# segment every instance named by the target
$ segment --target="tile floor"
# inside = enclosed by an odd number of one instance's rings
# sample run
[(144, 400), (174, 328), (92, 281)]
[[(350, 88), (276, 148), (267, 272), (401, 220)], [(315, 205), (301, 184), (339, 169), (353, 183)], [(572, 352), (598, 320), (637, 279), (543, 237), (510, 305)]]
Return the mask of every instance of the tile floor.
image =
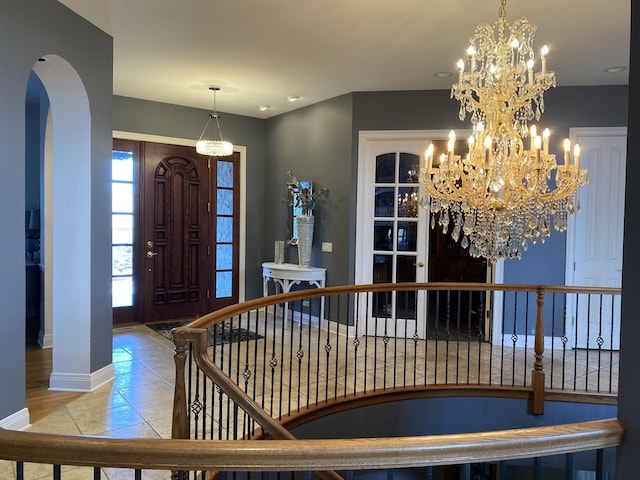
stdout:
[[(173, 343), (142, 325), (115, 329), (113, 333), (113, 362), (115, 373), (115, 380), (93, 392), (85, 394), (32, 425), (29, 430), (34, 432), (91, 435), (124, 438), (171, 438), (171, 415), (173, 403), (173, 387), (175, 372), (173, 357)], [(50, 465), (25, 464), (25, 479), (36, 480), (53, 478)], [(93, 479), (93, 470), (89, 468), (63, 467), (62, 480), (76, 480)], [(102, 472), (102, 480), (121, 480), (133, 478), (133, 471), (109, 469)], [(11, 462), (0, 461), (0, 479), (15, 479), (15, 465)], [(170, 473), (161, 471), (144, 471), (144, 480), (164, 480), (170, 478)]]

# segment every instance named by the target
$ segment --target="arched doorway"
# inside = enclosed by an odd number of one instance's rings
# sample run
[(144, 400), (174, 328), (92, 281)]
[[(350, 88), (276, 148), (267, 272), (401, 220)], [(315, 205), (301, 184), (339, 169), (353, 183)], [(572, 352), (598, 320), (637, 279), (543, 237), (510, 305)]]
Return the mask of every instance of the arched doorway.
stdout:
[(41, 257), (44, 279), (44, 336), (50, 335), (53, 349), (53, 366), (48, 387), (53, 390), (90, 391), (113, 378), (113, 368), (111, 363), (96, 372), (92, 372), (91, 359), (92, 280), (91, 275), (91, 207), (92, 203), (91, 116), (88, 96), (80, 76), (66, 60), (56, 55), (47, 55), (33, 65), (33, 71), (39, 78), (47, 93), (50, 107), (45, 126), (42, 203)]

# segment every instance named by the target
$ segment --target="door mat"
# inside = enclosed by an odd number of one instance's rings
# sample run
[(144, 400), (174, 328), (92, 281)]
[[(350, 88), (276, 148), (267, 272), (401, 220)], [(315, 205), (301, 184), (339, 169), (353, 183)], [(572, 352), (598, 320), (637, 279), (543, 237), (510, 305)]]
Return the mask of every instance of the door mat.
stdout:
[[(208, 345), (211, 346), (215, 344), (228, 343), (232, 343), (265, 338), (261, 335), (241, 327), (233, 327), (225, 322), (224, 324), (219, 324), (215, 327), (208, 328)], [(189, 321), (167, 322), (151, 324), (146, 324), (147, 327), (172, 341), (173, 340), (171, 330), (177, 327), (186, 325), (192, 322), (190, 319)]]

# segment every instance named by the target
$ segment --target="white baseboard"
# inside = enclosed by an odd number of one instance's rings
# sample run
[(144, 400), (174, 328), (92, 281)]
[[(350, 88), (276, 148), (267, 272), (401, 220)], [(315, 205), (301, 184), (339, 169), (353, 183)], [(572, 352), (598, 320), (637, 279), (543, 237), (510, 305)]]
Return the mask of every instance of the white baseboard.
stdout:
[(51, 334), (46, 334), (41, 330), (39, 333), (38, 343), (41, 348), (44, 349), (48, 349), (53, 347), (53, 335)]
[(115, 379), (113, 364), (109, 364), (101, 369), (89, 374), (76, 374), (72, 373), (66, 374), (53, 372), (50, 377), (49, 385), (49, 390), (60, 391), (90, 392)]
[(4, 419), (0, 419), (0, 428), (8, 430), (24, 430), (30, 426), (29, 412), (27, 408), (23, 408), (23, 409), (10, 415)]

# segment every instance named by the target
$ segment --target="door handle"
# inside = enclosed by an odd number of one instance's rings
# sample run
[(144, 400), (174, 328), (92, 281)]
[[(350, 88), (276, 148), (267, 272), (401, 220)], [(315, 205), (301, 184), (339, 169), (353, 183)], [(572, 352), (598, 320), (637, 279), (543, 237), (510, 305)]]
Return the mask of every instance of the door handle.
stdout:
[(417, 266), (421, 268), (424, 267), (424, 262), (421, 261), (417, 263)]
[(147, 259), (148, 258), (153, 258), (151, 257), (155, 256), (159, 254), (157, 252), (153, 252), (149, 250), (149, 251), (146, 252)]

